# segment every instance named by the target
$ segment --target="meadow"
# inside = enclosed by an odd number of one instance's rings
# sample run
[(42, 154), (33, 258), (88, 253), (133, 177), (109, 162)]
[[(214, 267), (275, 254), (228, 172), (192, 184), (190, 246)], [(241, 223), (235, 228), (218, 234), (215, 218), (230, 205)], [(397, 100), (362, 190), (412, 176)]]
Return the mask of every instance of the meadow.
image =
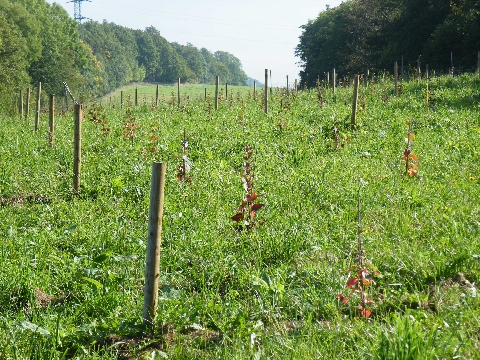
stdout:
[[(48, 116), (43, 113), (38, 133), (33, 131), (33, 118), (0, 116), (0, 359), (220, 359), (480, 359), (480, 297), (477, 290), (480, 274), (480, 79), (472, 75), (436, 77), (428, 80), (404, 82), (399, 95), (395, 98), (392, 79), (376, 80), (361, 85), (356, 126), (350, 125), (352, 87), (310, 89), (287, 95), (280, 89), (274, 89), (270, 97), (268, 116), (263, 111), (262, 98), (235, 91), (214, 110), (213, 98), (183, 102), (180, 108), (165, 101), (153, 107), (151, 89), (137, 108), (128, 100), (123, 108), (94, 102), (84, 109), (81, 191), (72, 191), (73, 157), (73, 114), (57, 115), (54, 148), (48, 144)], [(161, 258), (161, 270), (158, 313), (153, 330), (142, 325), (143, 293), (151, 169), (153, 160), (167, 163)], [(248, 223), (233, 221), (249, 189), (251, 202), (260, 204)], [(186, 156), (189, 166), (182, 175), (179, 170)]]

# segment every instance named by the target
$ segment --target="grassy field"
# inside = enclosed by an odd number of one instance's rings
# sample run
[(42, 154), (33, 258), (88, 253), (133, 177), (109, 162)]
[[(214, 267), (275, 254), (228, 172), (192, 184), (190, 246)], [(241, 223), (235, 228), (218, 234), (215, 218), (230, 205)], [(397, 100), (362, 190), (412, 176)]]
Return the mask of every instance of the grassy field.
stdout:
[[(135, 97), (135, 90), (137, 90), (137, 99), (138, 105), (150, 105), (155, 103), (157, 85), (151, 84), (143, 84), (131, 85), (118, 89), (114, 92), (103, 97), (101, 100), (105, 105), (111, 107), (120, 105), (121, 95), (123, 91), (124, 101), (125, 105), (129, 100), (134, 105)], [(205, 98), (205, 90), (208, 97), (214, 98), (215, 94), (215, 85), (201, 85), (203, 84), (187, 85), (181, 84), (180, 89), (180, 98), (181, 103), (186, 103), (198, 101), (203, 101)], [(224, 84), (220, 84), (219, 89), (219, 98), (223, 99), (232, 97), (236, 99), (239, 95), (246, 97), (250, 93), (253, 97), (253, 87), (243, 86), (231, 86)], [(176, 104), (178, 100), (178, 85), (158, 85), (158, 94), (159, 102)], [(260, 90), (257, 86), (257, 95), (261, 95)]]
[[(213, 99), (184, 102), (180, 108), (163, 102), (155, 109), (149, 99), (136, 108), (127, 103), (123, 108), (93, 105), (84, 110), (81, 194), (72, 192), (73, 148), (73, 114), (56, 117), (55, 148), (48, 146), (48, 116), (43, 115), (39, 132), (33, 133), (33, 121), (0, 116), (0, 359), (192, 359), (317, 359), (480, 359), (480, 298), (477, 285), (480, 279), (480, 80), (467, 75), (430, 79), (428, 108), (425, 81), (404, 83), (399, 96), (394, 98), (392, 81), (371, 82), (360, 89), (357, 126), (350, 126), (352, 88), (338, 88), (334, 97), (331, 89), (303, 91), (289, 97), (277, 90), (272, 93), (268, 115), (264, 115), (261, 101), (244, 94), (221, 102), (218, 111), (213, 110)], [(150, 183), (152, 160), (167, 163), (158, 314), (153, 331), (142, 326), (143, 291)], [(246, 195), (245, 177), (260, 196), (251, 202), (265, 204), (255, 212), (256, 225), (242, 231), (232, 219)], [(183, 182), (177, 180), (184, 155), (192, 164)], [(406, 174), (405, 156), (419, 169)], [(182, 151), (184, 130), (188, 141), (187, 154)], [(245, 145), (254, 148), (247, 155)], [(151, 86), (145, 96), (151, 99)]]

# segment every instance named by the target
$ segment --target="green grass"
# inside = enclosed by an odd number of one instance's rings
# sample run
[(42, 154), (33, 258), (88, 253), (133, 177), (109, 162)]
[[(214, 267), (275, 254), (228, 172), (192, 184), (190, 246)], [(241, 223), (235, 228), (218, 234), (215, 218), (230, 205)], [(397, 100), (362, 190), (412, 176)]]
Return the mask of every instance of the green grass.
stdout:
[[(349, 128), (352, 88), (338, 88), (335, 98), (330, 90), (323, 90), (324, 106), (319, 106), (316, 90), (304, 91), (288, 98), (276, 89), (271, 97), (268, 117), (263, 113), (261, 100), (255, 101), (246, 93), (220, 104), (218, 112), (213, 109), (213, 100), (184, 102), (180, 109), (163, 101), (156, 109), (147, 100), (135, 108), (128, 104), (123, 109), (94, 105), (84, 111), (81, 195), (72, 192), (73, 146), (73, 114), (56, 117), (55, 148), (48, 147), (47, 117), (42, 117), (40, 131), (34, 134), (32, 121), (0, 116), (0, 290), (0, 358), (13, 359), (77, 358), (94, 359), (136, 358), (213, 359), (289, 358), (390, 359), (480, 358), (480, 298), (476, 291), (480, 276), (480, 169), (480, 81), (472, 76), (434, 78), (429, 83), (434, 102), (426, 115), (425, 82), (405, 83), (399, 98), (394, 98), (392, 82), (376, 82), (360, 90), (361, 109), (357, 116), (358, 127)], [(143, 292), (151, 165), (153, 160), (167, 162), (161, 260), (160, 299), (154, 332), (142, 327)], [(362, 237), (366, 257), (381, 271), (374, 286), (367, 288), (374, 301), (370, 320), (359, 316), (355, 297), (344, 307), (335, 296), (346, 291), (345, 287), (356, 253), (358, 196), (361, 200)], [(257, 212), (257, 218), (266, 222), (248, 232), (238, 232), (232, 218), (244, 195), (241, 178), (245, 144), (255, 146), (254, 185), (265, 206)], [(402, 161), (407, 121), (412, 122), (415, 139), (411, 150), (419, 157), (418, 177), (405, 177)], [(187, 132), (192, 184), (178, 184), (176, 171), (181, 164), (183, 129)], [(123, 137), (126, 120), (139, 124), (133, 140)], [(340, 130), (343, 147), (335, 148), (333, 125)], [(105, 116), (107, 134), (101, 124), (91, 121), (93, 109), (100, 120)]]

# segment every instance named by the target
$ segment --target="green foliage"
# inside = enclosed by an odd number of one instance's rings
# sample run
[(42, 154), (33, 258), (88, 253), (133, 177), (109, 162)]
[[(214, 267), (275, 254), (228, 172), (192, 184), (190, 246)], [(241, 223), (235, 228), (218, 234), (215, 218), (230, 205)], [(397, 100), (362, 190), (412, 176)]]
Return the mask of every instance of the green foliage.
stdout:
[(477, 45), (479, 41), (480, 6), (478, 1), (418, 0), (387, 1), (383, 0), (366, 0), (356, 1), (350, 0), (320, 13), (317, 18), (302, 26), (303, 30), (296, 52), (302, 62), (301, 83), (313, 87), (317, 78), (335, 67), (340, 76), (357, 73), (363, 73), (368, 69), (379, 72), (392, 69), (394, 62), (403, 60), (406, 78), (419, 61), (423, 68), (427, 64), (438, 72), (446, 72), (452, 66), (449, 52), (453, 52), (453, 66), (458, 69), (473, 70), (476, 63)]

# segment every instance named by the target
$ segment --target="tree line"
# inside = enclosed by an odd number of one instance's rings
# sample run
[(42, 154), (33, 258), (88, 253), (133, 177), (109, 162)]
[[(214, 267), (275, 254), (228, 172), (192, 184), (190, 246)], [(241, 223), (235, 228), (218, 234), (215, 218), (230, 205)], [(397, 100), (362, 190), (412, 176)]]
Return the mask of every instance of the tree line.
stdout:
[(0, 0), (0, 108), (11, 108), (20, 90), (34, 86), (41, 81), (44, 92), (60, 95), (64, 94), (63, 81), (67, 82), (73, 91), (91, 97), (98, 97), (132, 82), (174, 83), (180, 77), (182, 82), (199, 83), (213, 83), (217, 74), (225, 82), (234, 85), (246, 85), (247, 77), (242, 68), (240, 60), (230, 53), (221, 51), (211, 52), (205, 48), (199, 49), (191, 44), (184, 45), (168, 42), (155, 27), (149, 27), (144, 30), (135, 30), (104, 21), (101, 23), (89, 21), (80, 25), (57, 3), (49, 4), (44, 0)]
[(474, 70), (476, 63), (477, 53), (480, 49), (480, 0), (349, 0), (336, 7), (327, 9), (319, 14), (317, 18), (302, 26), (303, 31), (295, 53), (301, 60), (301, 65), (303, 69), (300, 73), (301, 84), (313, 87), (318, 77), (335, 68), (338, 74), (343, 75), (365, 72), (368, 68), (372, 71), (392, 70), (394, 61), (403, 62), (406, 69), (412, 69), (419, 64), (424, 71), (427, 64), (438, 72), (446, 72), (452, 68), (465, 71)]

